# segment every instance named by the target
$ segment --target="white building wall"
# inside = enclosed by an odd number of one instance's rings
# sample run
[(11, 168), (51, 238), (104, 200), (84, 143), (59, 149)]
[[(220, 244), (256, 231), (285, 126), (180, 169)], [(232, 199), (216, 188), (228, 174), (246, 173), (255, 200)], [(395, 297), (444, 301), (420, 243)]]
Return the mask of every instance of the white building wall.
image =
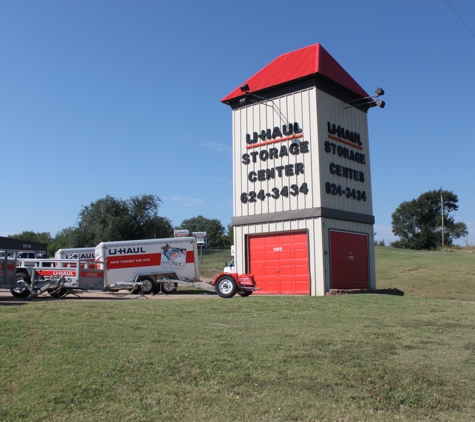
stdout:
[[(350, 107), (344, 102), (321, 91), (317, 91), (318, 115), (318, 139), (320, 163), (320, 170), (321, 206), (352, 212), (369, 215), (373, 214), (369, 147), (367, 119), (366, 113), (354, 107)], [(342, 142), (335, 141), (329, 137), (328, 128), (328, 122), (343, 127), (348, 130), (359, 134), (362, 144), (360, 149), (355, 145), (350, 146)], [(364, 155), (366, 164), (362, 164), (340, 156), (336, 154), (325, 152), (325, 141), (327, 141), (341, 148), (350, 149)], [(330, 173), (330, 163), (355, 170), (364, 174), (364, 182), (357, 181)], [(326, 182), (340, 186), (345, 191), (343, 195), (326, 194), (325, 187)], [(366, 193), (366, 200), (356, 200), (346, 196), (346, 188)]]
[[(234, 217), (238, 217), (319, 207), (320, 203), (319, 187), (315, 188), (310, 182), (318, 174), (312, 167), (312, 162), (319, 163), (315, 159), (317, 141), (316, 114), (316, 89), (312, 88), (275, 99), (273, 104), (270, 100), (260, 104), (247, 106), (233, 111), (233, 154), (234, 176), (233, 180), (234, 192)], [(246, 134), (253, 136), (254, 131), (259, 133), (263, 130), (281, 127), (289, 122), (293, 124), (297, 122), (303, 130), (303, 138), (247, 149)], [(242, 159), (243, 154), (260, 153), (271, 148), (289, 147), (292, 142), (309, 141), (310, 152), (287, 156), (277, 159), (269, 159), (264, 161), (257, 157), (255, 163), (243, 164)], [(249, 173), (265, 169), (297, 163), (303, 163), (305, 174), (279, 177), (276, 170), (276, 175), (274, 179), (253, 182), (249, 181)], [(257, 193), (262, 190), (267, 194), (275, 195), (273, 188), (280, 192), (284, 186), (289, 187), (294, 184), (300, 187), (306, 181), (310, 191), (305, 195), (300, 194), (293, 196), (289, 194), (287, 199), (281, 196), (277, 199), (267, 196), (265, 200), (243, 203), (240, 198), (243, 193), (248, 195), (252, 192)], [(287, 117), (288, 121), (284, 120), (283, 116)]]

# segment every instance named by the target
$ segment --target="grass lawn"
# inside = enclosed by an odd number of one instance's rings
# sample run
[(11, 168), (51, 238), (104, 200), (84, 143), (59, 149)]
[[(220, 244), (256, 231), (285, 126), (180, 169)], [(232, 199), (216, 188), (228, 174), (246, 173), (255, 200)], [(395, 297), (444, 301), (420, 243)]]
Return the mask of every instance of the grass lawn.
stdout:
[[(95, 302), (82, 300), (70, 301), (33, 302), (26, 305), (0, 305), (2, 336), (0, 344), (0, 421), (387, 421), (406, 420), (475, 421), (475, 306), (469, 289), (473, 282), (473, 259), (454, 253), (418, 253), (377, 248), (378, 287), (396, 287), (407, 292), (406, 296), (362, 295), (316, 297), (256, 297), (225, 299), (136, 300)], [(460, 296), (454, 296), (454, 286), (461, 286)]]
[(413, 297), (475, 301), (475, 253), (469, 253), (465, 251), (451, 252), (425, 251), (418, 251), (399, 249), (388, 247), (376, 247), (376, 262), (377, 288), (396, 287), (405, 292), (407, 296)]

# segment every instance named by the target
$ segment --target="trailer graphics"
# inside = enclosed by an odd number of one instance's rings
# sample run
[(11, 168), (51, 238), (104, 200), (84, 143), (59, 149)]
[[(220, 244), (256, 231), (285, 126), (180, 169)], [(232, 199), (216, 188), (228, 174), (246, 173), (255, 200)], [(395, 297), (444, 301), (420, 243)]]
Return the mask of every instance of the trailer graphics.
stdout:
[(186, 249), (173, 247), (167, 244), (162, 247), (162, 255), (161, 262), (162, 266), (166, 267), (177, 268), (182, 268), (185, 266), (187, 253)]

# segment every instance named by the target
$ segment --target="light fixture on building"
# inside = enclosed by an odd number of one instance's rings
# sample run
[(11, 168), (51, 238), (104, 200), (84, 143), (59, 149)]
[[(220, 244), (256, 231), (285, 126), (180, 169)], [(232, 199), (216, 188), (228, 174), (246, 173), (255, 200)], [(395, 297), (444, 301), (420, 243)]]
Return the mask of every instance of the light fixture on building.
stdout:
[[(239, 105), (244, 106), (250, 103), (248, 100), (248, 96), (253, 96), (260, 100), (258, 103), (260, 103), (264, 105), (272, 108), (278, 113), (280, 118), (285, 124), (289, 124), (287, 117), (286, 117), (272, 99), (269, 99), (249, 92), (250, 89), (248, 84), (246, 83), (240, 86), (240, 90), (245, 93), (245, 96), (239, 100)], [(268, 101), (272, 103), (272, 105), (265, 104), (263, 101)]]
[(361, 106), (376, 107), (385, 108), (385, 102), (380, 99), (376, 99), (385, 94), (384, 89), (377, 87), (374, 95), (358, 99), (352, 101), (346, 102), (347, 106), (343, 107), (344, 109), (348, 108)]

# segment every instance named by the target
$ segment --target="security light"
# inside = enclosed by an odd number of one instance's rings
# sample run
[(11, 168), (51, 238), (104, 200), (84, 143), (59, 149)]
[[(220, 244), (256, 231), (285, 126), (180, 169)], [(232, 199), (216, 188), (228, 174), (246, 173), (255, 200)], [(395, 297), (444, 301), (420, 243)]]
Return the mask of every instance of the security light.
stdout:
[(379, 87), (375, 89), (375, 95), (362, 98), (347, 102), (346, 101), (347, 106), (343, 107), (345, 109), (353, 107), (364, 106), (373, 107), (377, 106), (381, 108), (385, 108), (385, 102), (381, 100), (377, 100), (375, 99), (381, 96), (385, 93), (383, 89)]

